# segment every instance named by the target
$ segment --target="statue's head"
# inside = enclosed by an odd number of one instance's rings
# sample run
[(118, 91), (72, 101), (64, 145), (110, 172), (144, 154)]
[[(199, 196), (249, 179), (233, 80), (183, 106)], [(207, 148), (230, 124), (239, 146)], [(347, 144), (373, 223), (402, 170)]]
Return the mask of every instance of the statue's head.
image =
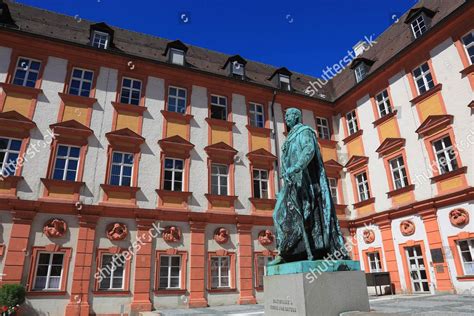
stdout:
[(285, 117), (285, 122), (289, 129), (293, 128), (295, 125), (302, 122), (302, 114), (300, 110), (296, 108), (290, 108), (286, 110)]

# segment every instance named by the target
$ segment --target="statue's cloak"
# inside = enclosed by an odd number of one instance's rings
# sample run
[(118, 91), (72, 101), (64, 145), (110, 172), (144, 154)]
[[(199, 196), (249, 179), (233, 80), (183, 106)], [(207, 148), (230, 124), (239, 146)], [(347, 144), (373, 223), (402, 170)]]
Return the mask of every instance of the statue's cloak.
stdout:
[(302, 171), (295, 174), (291, 185), (285, 181), (282, 189), (279, 193), (273, 216), (276, 236), (277, 247), (281, 256), (287, 262), (307, 259), (308, 257), (304, 241), (303, 228), (307, 235), (312, 254), (314, 259), (321, 259), (331, 253), (335, 259), (347, 259), (346, 253), (329, 186), (315, 132), (311, 127), (300, 124), (296, 124), (291, 130), (282, 148), (281, 161), (281, 169), (283, 176), (290, 167), (298, 167)]

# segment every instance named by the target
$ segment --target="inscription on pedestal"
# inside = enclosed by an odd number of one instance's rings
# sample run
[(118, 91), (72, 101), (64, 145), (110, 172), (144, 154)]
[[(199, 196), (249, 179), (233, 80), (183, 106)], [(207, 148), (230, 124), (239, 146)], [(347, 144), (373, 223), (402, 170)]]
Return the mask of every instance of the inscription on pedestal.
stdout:
[(269, 306), (269, 309), (274, 311), (292, 313), (297, 313), (297, 310), (292, 300), (288, 298), (286, 299), (280, 299), (274, 298)]

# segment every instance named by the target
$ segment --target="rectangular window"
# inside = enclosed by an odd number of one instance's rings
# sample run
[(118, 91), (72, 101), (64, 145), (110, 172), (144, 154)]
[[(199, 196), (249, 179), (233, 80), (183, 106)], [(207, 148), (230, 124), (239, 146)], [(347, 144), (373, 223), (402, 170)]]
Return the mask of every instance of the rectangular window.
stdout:
[(21, 140), (5, 138), (0, 138), (0, 176), (7, 177), (11, 175), (15, 175), (16, 171), (17, 164), (17, 160), (19, 156), (21, 148), (21, 144), (22, 144)]
[(218, 195), (228, 195), (228, 167), (227, 165), (215, 164), (211, 164), (211, 194)]
[(69, 94), (78, 96), (89, 97), (92, 86), (93, 80), (93, 72), (91, 71), (78, 68), (73, 68), (71, 78), (69, 89)]
[(107, 49), (108, 47), (109, 41), (109, 37), (110, 37), (108, 33), (101, 32), (97, 31), (94, 31), (93, 35), (92, 46), (98, 48), (103, 49)]
[(355, 110), (346, 114), (346, 118), (349, 135), (351, 135), (355, 133), (359, 130), (358, 125), (356, 114)]
[(187, 96), (187, 90), (182, 88), (171, 86), (168, 89), (168, 105), (167, 110), (171, 112), (175, 112), (184, 114), (186, 110)]
[(415, 38), (417, 38), (423, 34), (427, 29), (426, 24), (422, 15), (420, 15), (412, 22), (411, 23), (412, 30)]
[(211, 118), (216, 119), (223, 120), (227, 120), (227, 98), (225, 97), (215, 95), (211, 95)]
[(393, 159), (389, 161), (390, 166), (391, 170), (394, 188), (395, 189), (400, 189), (407, 186), (408, 184), (408, 180), (406, 170), (404, 163), (404, 160), (402, 156)]
[(142, 84), (140, 80), (133, 79), (129, 78), (123, 78), (122, 82), (121, 95), (120, 102), (126, 104), (139, 105), (141, 96), (141, 88)]
[(103, 279), (99, 284), (99, 290), (124, 290), (124, 277), (125, 271), (124, 267), (126, 260), (123, 255), (103, 254), (101, 262), (101, 271), (103, 275)]
[(338, 204), (338, 190), (337, 179), (335, 178), (328, 178), (330, 190), (331, 196), (333, 200), (334, 204)]
[(268, 199), (268, 170), (253, 169), (253, 182), (254, 198)]
[(59, 290), (61, 287), (61, 280), (63, 269), (64, 253), (39, 253), (38, 259), (36, 265), (36, 272), (34, 281), (33, 290)]
[(432, 143), (435, 154), (437, 161), (440, 174), (444, 174), (451, 171), (458, 169), (458, 165), (455, 154), (455, 151), (449, 136), (444, 137)]
[(211, 259), (211, 289), (226, 288), (230, 288), (230, 256), (212, 256)]
[(69, 146), (63, 145), (59, 145), (56, 154), (54, 170), (53, 175), (53, 179), (57, 180), (61, 180), (76, 181), (80, 157), (80, 147)]
[(280, 74), (279, 77), (279, 81), (280, 89), (288, 91), (292, 90), (291, 89), (290, 78), (289, 76)]
[(244, 65), (235, 61), (234, 61), (231, 66), (232, 68), (232, 74), (237, 76), (238, 77), (244, 77)]
[(38, 79), (41, 66), (41, 62), (36, 60), (31, 59), (22, 57), (19, 57), (16, 66), (12, 84), (16, 85), (34, 88)]
[(184, 65), (184, 51), (172, 48), (170, 51), (170, 62), (174, 64), (180, 65)]
[(459, 250), (462, 260), (464, 271), (464, 275), (474, 275), (474, 239), (470, 239), (468, 240), (461, 240), (457, 242)]
[(364, 63), (360, 63), (359, 65), (355, 67), (354, 71), (357, 83), (363, 80), (367, 75), (367, 67)]
[(474, 64), (474, 31), (472, 31), (470, 32), (462, 38), (462, 41), (467, 54), (469, 60), (471, 65)]
[(392, 108), (390, 102), (389, 95), (388, 97), (388, 92), (386, 89), (376, 95), (375, 99), (376, 99), (377, 106), (380, 118), (381, 117), (383, 117), (391, 113), (392, 113)]
[(434, 83), (430, 70), (429, 66), (427, 62), (425, 62), (425, 63), (421, 65), (413, 70), (413, 75), (417, 88), (419, 94), (422, 94), (427, 91), (433, 88), (435, 84)]
[(160, 255), (160, 261), (159, 284), (159, 289), (179, 289), (181, 283), (180, 279), (181, 277), (181, 256), (177, 255)]
[(134, 159), (134, 155), (131, 153), (113, 152), (112, 155), (110, 182), (111, 185), (124, 186), (131, 186), (132, 182), (132, 176)]
[(359, 202), (364, 201), (370, 199), (370, 194), (368, 180), (366, 172), (362, 172), (362, 173), (356, 175), (357, 186), (359, 198)]
[(369, 264), (369, 270), (371, 273), (378, 272), (382, 272), (381, 262), (380, 257), (378, 252), (375, 252), (371, 253), (367, 253)]
[(321, 139), (329, 139), (331, 138), (328, 120), (326, 118), (316, 117), (316, 125), (318, 136)]
[(263, 256), (259, 255), (261, 256), (257, 256), (257, 270), (256, 287), (259, 288), (263, 288), (264, 284), (263, 282), (264, 276), (266, 272), (266, 267), (268, 263), (274, 259), (274, 257), (272, 256)]
[(180, 159), (165, 158), (164, 175), (164, 190), (175, 191), (183, 191), (183, 175), (184, 161)]
[(250, 119), (250, 125), (255, 127), (259, 127), (263, 128), (265, 123), (264, 112), (264, 110), (263, 105), (254, 103), (250, 103), (249, 109)]

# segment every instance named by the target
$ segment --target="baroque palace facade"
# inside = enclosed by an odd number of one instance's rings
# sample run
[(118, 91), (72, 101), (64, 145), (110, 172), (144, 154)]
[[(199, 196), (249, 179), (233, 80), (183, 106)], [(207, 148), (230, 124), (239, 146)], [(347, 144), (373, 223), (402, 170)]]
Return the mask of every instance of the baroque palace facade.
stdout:
[(208, 50), (58, 14), (10, 2), (0, 2), (0, 260), (1, 283), (21, 283), (27, 287), (26, 315), (113, 315), (177, 306), (195, 307), (224, 304), (250, 304), (262, 301), (264, 265), (275, 253), (271, 216), (279, 186), (278, 153), (287, 133), (283, 120), (285, 108), (298, 107), (303, 111), (304, 123), (316, 129), (342, 230), (353, 243), (352, 255), (367, 272), (389, 272), (395, 292), (463, 292), (474, 287), (474, 159), (473, 89), (474, 85), (474, 6), (472, 1), (421, 1), (401, 17), (369, 46), (359, 43), (349, 67), (332, 66), (337, 75), (324, 85), (316, 78)]

